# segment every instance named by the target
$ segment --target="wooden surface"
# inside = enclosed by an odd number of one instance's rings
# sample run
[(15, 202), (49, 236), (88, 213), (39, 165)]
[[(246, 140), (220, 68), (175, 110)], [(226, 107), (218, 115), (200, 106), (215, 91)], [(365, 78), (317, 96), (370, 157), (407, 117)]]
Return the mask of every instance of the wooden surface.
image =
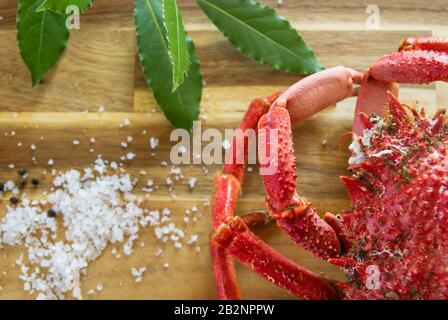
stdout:
[[(62, 59), (38, 87), (32, 88), (29, 74), (19, 55), (15, 38), (15, 22), (16, 0), (0, 0), (0, 80), (0, 180), (16, 177), (15, 170), (8, 169), (8, 164), (15, 163), (16, 167), (27, 167), (32, 174), (43, 178), (39, 191), (25, 190), (29, 196), (35, 197), (50, 186), (50, 178), (41, 175), (49, 158), (54, 158), (56, 169), (81, 168), (90, 164), (98, 153), (108, 160), (116, 160), (124, 153), (119, 144), (130, 134), (136, 139), (128, 150), (138, 154), (127, 169), (135, 176), (142, 169), (163, 186), (143, 204), (150, 209), (170, 208), (179, 221), (184, 210), (197, 205), (202, 216), (195, 224), (188, 224), (187, 229), (198, 234), (201, 253), (189, 248), (178, 250), (168, 247), (162, 257), (155, 257), (154, 253), (159, 244), (149, 230), (142, 230), (140, 237), (146, 244), (127, 259), (115, 259), (109, 250), (88, 268), (87, 275), (81, 279), (83, 292), (102, 284), (105, 289), (89, 298), (102, 299), (208, 299), (216, 297), (211, 271), (208, 250), (209, 221), (208, 208), (204, 203), (213, 191), (212, 179), (221, 166), (210, 166), (207, 176), (202, 173), (202, 166), (183, 167), (185, 177), (198, 176), (197, 188), (190, 192), (185, 180), (174, 187), (178, 199), (174, 202), (162, 181), (168, 176), (168, 169), (161, 166), (161, 161), (168, 161), (170, 148), (169, 135), (172, 128), (156, 108), (153, 98), (143, 79), (136, 56), (131, 0), (96, 0), (93, 8), (81, 18), (81, 29), (73, 32), (67, 49)], [(278, 11), (293, 23), (326, 66), (345, 65), (362, 71), (380, 55), (395, 50), (401, 38), (406, 35), (448, 35), (446, 21), (448, 9), (446, 0), (426, 1), (375, 1), (381, 10), (381, 29), (373, 32), (365, 28), (365, 8), (371, 1), (320, 1), (284, 0)], [(297, 80), (297, 76), (271, 70), (239, 55), (200, 11), (193, 0), (180, 0), (188, 32), (196, 43), (206, 85), (202, 104), (205, 128), (236, 128), (250, 100), (286, 87)], [(320, 213), (330, 210), (336, 213), (350, 205), (345, 191), (338, 179), (347, 167), (347, 140), (338, 143), (342, 133), (350, 130), (354, 99), (349, 99), (294, 128), (295, 147), (300, 174), (298, 190), (315, 204)], [(256, 232), (277, 250), (306, 267), (339, 279), (344, 279), (338, 269), (314, 258), (296, 246), (273, 225)], [(14, 262), (24, 248), (0, 248), (0, 299), (33, 298), (23, 291)], [(292, 298), (289, 294), (271, 285), (238, 264), (238, 275), (244, 297), (260, 299)], [(429, 107), (448, 106), (448, 97), (444, 83), (426, 86), (402, 88), (401, 100)], [(254, 172), (249, 174), (238, 209), (239, 213), (263, 208), (264, 192), (260, 186), (260, 177)], [(135, 283), (130, 271), (133, 266), (149, 268), (141, 284)], [(162, 141), (154, 157), (149, 156), (148, 140), (152, 135)], [(95, 153), (89, 153), (90, 136), (96, 136)], [(117, 128), (126, 116), (132, 124), (124, 129)], [(262, 0), (267, 4), (277, 8), (277, 0)], [(5, 197), (0, 204), (2, 217), (7, 201)], [(96, 113), (102, 103), (106, 109), (106, 113)], [(73, 147), (72, 139), (80, 139), (81, 145)], [(33, 143), (39, 146), (34, 153), (28, 147)], [(13, 130), (17, 133), (13, 137), (3, 135)], [(162, 268), (165, 261), (172, 266), (168, 269)], [(324, 149), (320, 143), (324, 140), (329, 141)], [(32, 155), (37, 158), (37, 164), (32, 163)], [(148, 131), (147, 135), (140, 134), (144, 128)], [(24, 147), (16, 147), (20, 140)]]

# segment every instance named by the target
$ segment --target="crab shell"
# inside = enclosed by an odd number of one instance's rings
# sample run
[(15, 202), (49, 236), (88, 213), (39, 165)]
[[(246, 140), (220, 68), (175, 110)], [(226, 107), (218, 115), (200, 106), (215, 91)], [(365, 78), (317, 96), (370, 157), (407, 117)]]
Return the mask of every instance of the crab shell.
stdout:
[[(444, 112), (439, 110), (433, 118), (426, 118), (425, 114), (400, 104), (395, 97), (398, 93), (397, 83), (424, 83), (448, 79), (448, 38), (408, 38), (403, 41), (398, 52), (382, 57), (363, 75), (349, 68), (339, 67), (329, 69), (304, 79), (284, 92), (263, 100), (254, 100), (242, 122), (240, 129), (258, 128), (270, 136), (270, 130), (277, 130), (278, 141), (270, 140), (260, 146), (267, 155), (272, 150), (278, 151), (277, 171), (273, 174), (262, 176), (267, 195), (266, 204), (270, 216), (293, 240), (316, 256), (341, 267), (346, 272), (347, 282), (339, 283), (304, 268), (277, 253), (250, 231), (250, 227), (267, 221), (267, 217), (256, 213), (242, 217), (234, 216), (237, 199), (240, 193), (245, 165), (232, 162), (224, 167), (223, 173), (217, 175), (212, 203), (212, 223), (215, 231), (210, 240), (214, 274), (219, 297), (223, 299), (239, 299), (240, 295), (233, 264), (233, 256), (266, 279), (303, 299), (448, 299), (448, 293), (448, 180), (447, 137), (448, 127), (443, 118)], [(322, 220), (309, 201), (296, 193), (296, 163), (293, 148), (291, 125), (298, 122), (343, 99), (358, 94), (349, 164), (352, 177), (340, 177), (352, 200), (352, 208), (338, 215), (326, 213)], [(232, 144), (234, 152), (237, 145), (235, 138)], [(360, 90), (354, 88), (354, 84), (361, 84)]]

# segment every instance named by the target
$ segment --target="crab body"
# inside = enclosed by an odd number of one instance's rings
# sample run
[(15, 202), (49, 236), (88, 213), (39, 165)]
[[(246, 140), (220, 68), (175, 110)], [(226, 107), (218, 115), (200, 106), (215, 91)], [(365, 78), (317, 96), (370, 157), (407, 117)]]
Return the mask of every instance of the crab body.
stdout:
[[(329, 69), (304, 79), (284, 92), (263, 100), (254, 100), (241, 125), (242, 130), (251, 128), (262, 130), (269, 137), (274, 129), (277, 133), (277, 140), (272, 139), (260, 146), (266, 154), (277, 152), (275, 173), (262, 176), (267, 195), (266, 202), (270, 218), (297, 243), (315, 255), (342, 268), (348, 281), (340, 283), (308, 270), (280, 255), (252, 233), (249, 227), (269, 221), (263, 214), (255, 213), (241, 217), (233, 215), (241, 188), (245, 164), (228, 164), (215, 180), (215, 191), (212, 201), (212, 223), (215, 231), (210, 240), (214, 274), (219, 297), (223, 299), (240, 299), (232, 257), (236, 258), (266, 279), (303, 299), (448, 299), (448, 125), (444, 122), (444, 111), (437, 112), (433, 118), (427, 118), (424, 113), (402, 105), (395, 97), (398, 93), (397, 83), (422, 83), (448, 79), (448, 38), (409, 38), (402, 42), (399, 52), (382, 57), (363, 75), (349, 68), (339, 67)], [(340, 177), (352, 200), (351, 208), (337, 215), (326, 213), (322, 219), (308, 200), (298, 195), (296, 188), (296, 164), (293, 149), (291, 125), (313, 115), (327, 106), (353, 95), (358, 95), (356, 107), (349, 165), (351, 177)], [(354, 84), (361, 84), (360, 89), (354, 88)], [(272, 165), (273, 161), (259, 166)]]
[(357, 299), (382, 299), (389, 298), (412, 299), (446, 299), (448, 291), (448, 157), (446, 149), (448, 145), (448, 126), (445, 124), (441, 112), (430, 120), (416, 113), (413, 120), (398, 102), (391, 98), (389, 123), (376, 116), (370, 118), (370, 129), (366, 129), (362, 137), (355, 137), (353, 144), (359, 144), (360, 150), (351, 157), (352, 177), (342, 179), (352, 200), (352, 208), (343, 213), (338, 217), (350, 245), (341, 258), (336, 258), (334, 262), (343, 268), (349, 281), (343, 286), (346, 298)]

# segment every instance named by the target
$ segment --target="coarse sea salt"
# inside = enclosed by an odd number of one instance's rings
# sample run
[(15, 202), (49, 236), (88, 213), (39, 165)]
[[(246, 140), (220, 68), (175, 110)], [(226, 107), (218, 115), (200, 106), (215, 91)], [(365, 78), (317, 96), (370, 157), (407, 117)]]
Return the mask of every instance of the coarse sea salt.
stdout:
[[(148, 225), (144, 212), (139, 206), (139, 200), (131, 194), (133, 186), (130, 176), (126, 174), (107, 174), (108, 167), (102, 159), (98, 159), (91, 168), (86, 168), (83, 172), (76, 170), (69, 170), (56, 176), (53, 181), (54, 189), (47, 197), (48, 204), (62, 217), (64, 230), (60, 230), (56, 219), (49, 217), (41, 202), (29, 202), (25, 198), (22, 204), (15, 207), (7, 206), (7, 213), (0, 222), (0, 247), (8, 245), (15, 246), (24, 245), (27, 250), (26, 259), (22, 256), (17, 262), (21, 268), (20, 278), (24, 283), (25, 290), (36, 293), (38, 299), (62, 299), (68, 293), (81, 300), (80, 278), (90, 263), (101, 255), (109, 243), (124, 243), (123, 250), (126, 254), (131, 253), (133, 244), (138, 238), (139, 227)], [(64, 232), (64, 240), (56, 240), (58, 232)]]

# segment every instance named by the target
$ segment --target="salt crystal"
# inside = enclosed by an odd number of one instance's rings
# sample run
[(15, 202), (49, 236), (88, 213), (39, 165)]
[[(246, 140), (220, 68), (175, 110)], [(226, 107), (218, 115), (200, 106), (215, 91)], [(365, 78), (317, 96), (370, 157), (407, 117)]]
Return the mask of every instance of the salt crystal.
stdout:
[(136, 154), (131, 152), (127, 154), (126, 157), (128, 160), (131, 160), (135, 158), (136, 156)]
[(182, 248), (182, 243), (178, 242), (175, 242), (174, 246), (178, 249)]
[(130, 121), (128, 118), (127, 118), (123, 119), (123, 120), (121, 124), (121, 126), (126, 127), (124, 126), (129, 126), (131, 122)]
[(196, 185), (197, 179), (196, 177), (193, 177), (189, 178), (188, 182), (190, 189), (194, 189)]
[(159, 143), (159, 139), (155, 138), (156, 137), (151, 137), (149, 141), (150, 148), (154, 150), (155, 149), (158, 147)]

